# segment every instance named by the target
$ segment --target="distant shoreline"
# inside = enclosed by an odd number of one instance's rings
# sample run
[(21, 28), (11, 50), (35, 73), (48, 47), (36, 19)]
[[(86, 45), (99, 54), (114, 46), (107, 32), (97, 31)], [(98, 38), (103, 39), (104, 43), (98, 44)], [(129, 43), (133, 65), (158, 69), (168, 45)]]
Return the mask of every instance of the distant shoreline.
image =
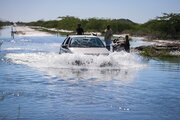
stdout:
[[(133, 48), (133, 50), (138, 51), (141, 55), (149, 57), (155, 57), (159, 58), (168, 57), (180, 57), (180, 40), (148, 40), (146, 36), (140, 36), (141, 39), (145, 39), (143, 41), (149, 42), (153, 44), (152, 45), (136, 47), (137, 48)], [(62, 30), (58, 30), (54, 28), (48, 28), (36, 26), (16, 26), (16, 34), (18, 34), (20, 36), (53, 36), (52, 31), (54, 34), (58, 32), (62, 33), (71, 34), (76, 34), (72, 32), (74, 31)], [(115, 34), (114, 37), (122, 37), (126, 35), (127, 34)], [(101, 36), (102, 34), (100, 33), (92, 32), (98, 34), (96, 35)], [(130, 36), (133, 38), (140, 38), (137, 36)], [(91, 33), (91, 32), (87, 32), (86, 34), (91, 34)], [(45, 30), (47, 31), (44, 31)]]

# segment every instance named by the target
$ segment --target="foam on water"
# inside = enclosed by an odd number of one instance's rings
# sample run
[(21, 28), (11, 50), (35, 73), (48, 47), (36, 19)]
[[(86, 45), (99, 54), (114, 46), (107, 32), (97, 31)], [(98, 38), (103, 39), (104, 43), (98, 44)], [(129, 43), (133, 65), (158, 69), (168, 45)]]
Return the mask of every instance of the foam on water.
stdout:
[(114, 53), (109, 54), (111, 55), (105, 56), (96, 56), (77, 54), (62, 54), (60, 55), (56, 53), (51, 52), (53, 53), (37, 52), (39, 53), (19, 53), (21, 54), (10, 53), (6, 55), (6, 58), (10, 59), (13, 63), (26, 65), (30, 67), (36, 68), (41, 71), (45, 71), (47, 73), (51, 76), (55, 77), (59, 76), (64, 79), (76, 79), (80, 78), (89, 79), (95, 78), (96, 79), (104, 79), (109, 80), (116, 79), (131, 80), (135, 77), (137, 72), (141, 69), (145, 67), (147, 65), (142, 64), (138, 58), (138, 57), (132, 54), (124, 52)]
[(101, 56), (95, 56), (79, 54), (62, 54), (60, 55), (56, 53), (51, 52), (53, 53), (37, 52), (39, 53), (19, 53), (21, 54), (11, 53), (7, 54), (6, 57), (7, 58), (11, 59), (12, 61), (13, 62), (17, 64), (23, 64), (27, 65), (31, 67), (39, 68), (43, 67), (54, 68), (78, 68), (97, 69), (105, 68), (112, 69), (138, 69), (143, 67), (144, 65), (139, 62), (138, 57), (131, 54), (125, 52), (113, 53), (107, 56), (99, 55)]

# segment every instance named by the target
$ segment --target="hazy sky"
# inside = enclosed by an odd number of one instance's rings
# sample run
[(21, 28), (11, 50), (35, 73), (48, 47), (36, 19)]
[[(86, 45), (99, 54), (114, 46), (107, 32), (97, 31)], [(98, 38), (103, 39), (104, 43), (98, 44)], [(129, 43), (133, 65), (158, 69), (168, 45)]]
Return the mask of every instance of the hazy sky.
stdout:
[(3, 20), (7, 20), (15, 22), (18, 21), (28, 22), (37, 20), (42, 19), (46, 20), (55, 19), (59, 16), (64, 16), (68, 15), (77, 17), (82, 18), (88, 18), (92, 17), (103, 18), (115, 18), (117, 19), (122, 18), (129, 19), (135, 22), (139, 23), (143, 23), (158, 16), (162, 15), (162, 13), (180, 13), (180, 0), (0, 0), (0, 19)]

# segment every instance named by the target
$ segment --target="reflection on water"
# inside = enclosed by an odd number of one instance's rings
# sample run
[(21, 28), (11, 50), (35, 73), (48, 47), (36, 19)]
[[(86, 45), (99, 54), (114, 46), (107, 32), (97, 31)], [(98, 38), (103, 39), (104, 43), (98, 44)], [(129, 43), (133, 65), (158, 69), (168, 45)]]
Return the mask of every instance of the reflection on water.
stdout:
[[(110, 120), (125, 119), (132, 120), (136, 119), (149, 120), (179, 120), (180, 92), (180, 62), (176, 61), (172, 62), (148, 59), (141, 57), (134, 53), (128, 53), (124, 52), (116, 53), (112, 53), (107, 56), (93, 56), (74, 54), (58, 54), (60, 45), (65, 37), (48, 36), (44, 37), (23, 37), (15, 36), (15, 39), (10, 38), (8, 31), (10, 30), (7, 27), (2, 30), (3, 36), (0, 36), (0, 38), (3, 42), (0, 54), (0, 119), (44, 119), (85, 120), (89, 119), (96, 120)], [(131, 45), (137, 46), (145, 43), (138, 39), (133, 39)]]

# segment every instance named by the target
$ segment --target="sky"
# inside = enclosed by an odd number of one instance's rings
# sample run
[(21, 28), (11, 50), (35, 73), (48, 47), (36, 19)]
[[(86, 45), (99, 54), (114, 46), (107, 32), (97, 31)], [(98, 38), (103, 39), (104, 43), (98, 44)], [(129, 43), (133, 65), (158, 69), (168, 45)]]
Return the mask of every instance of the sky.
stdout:
[(91, 18), (94, 17), (98, 18), (119, 19), (123, 18), (125, 19), (129, 19), (137, 23), (144, 23), (151, 19), (153, 19), (158, 16), (161, 16), (163, 12), (164, 13), (180, 13), (180, 0), (0, 0), (0, 20), (6, 20), (14, 22), (20, 21), (23, 22), (27, 22), (36, 21), (41, 19), (46, 20), (53, 20), (60, 16), (74, 16), (83, 19)]

